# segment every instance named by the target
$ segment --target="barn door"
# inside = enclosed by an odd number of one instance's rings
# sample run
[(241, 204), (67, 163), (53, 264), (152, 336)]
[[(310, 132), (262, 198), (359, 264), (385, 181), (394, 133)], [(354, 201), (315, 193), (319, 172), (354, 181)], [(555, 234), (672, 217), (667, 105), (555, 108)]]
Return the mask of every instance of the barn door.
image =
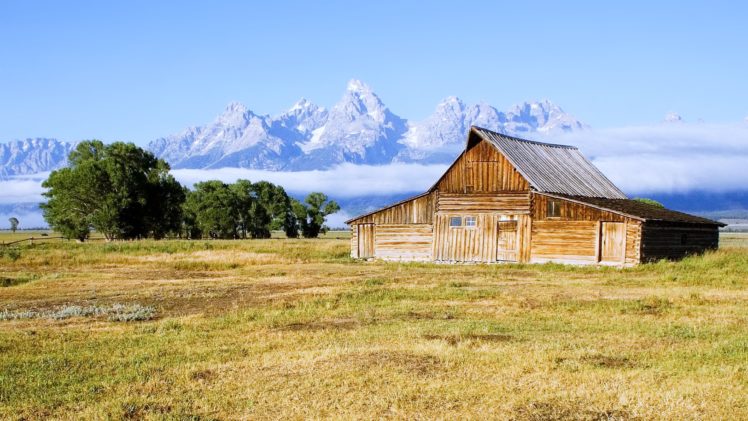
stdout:
[(374, 257), (374, 224), (357, 224), (358, 230), (358, 258), (370, 258)]
[(617, 222), (602, 222), (601, 225), (600, 262), (621, 262), (624, 260), (625, 250), (625, 224)]
[(497, 247), (497, 255), (496, 260), (501, 261), (517, 262), (517, 247), (518, 243), (517, 238), (517, 221), (499, 221), (498, 224)]

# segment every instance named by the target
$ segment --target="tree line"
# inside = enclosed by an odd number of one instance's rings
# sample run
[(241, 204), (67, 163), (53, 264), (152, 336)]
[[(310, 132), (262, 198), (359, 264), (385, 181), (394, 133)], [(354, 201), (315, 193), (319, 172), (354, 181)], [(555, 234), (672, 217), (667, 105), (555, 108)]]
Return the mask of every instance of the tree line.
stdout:
[(67, 238), (85, 240), (93, 230), (101, 233), (107, 240), (149, 238), (160, 239), (169, 236), (192, 239), (205, 238), (269, 238), (272, 230), (283, 230), (288, 237), (313, 238), (326, 231), (325, 217), (340, 210), (338, 204), (322, 193), (310, 193), (303, 202), (288, 195), (282, 187), (266, 181), (252, 183), (248, 180), (239, 180), (231, 184), (216, 180), (200, 182), (191, 190), (182, 185), (171, 175), (168, 163), (131, 143), (117, 142), (107, 145), (97, 140), (80, 142), (68, 157), (69, 166), (52, 172), (43, 185), (47, 201), (41, 205), (45, 219), (51, 228)]

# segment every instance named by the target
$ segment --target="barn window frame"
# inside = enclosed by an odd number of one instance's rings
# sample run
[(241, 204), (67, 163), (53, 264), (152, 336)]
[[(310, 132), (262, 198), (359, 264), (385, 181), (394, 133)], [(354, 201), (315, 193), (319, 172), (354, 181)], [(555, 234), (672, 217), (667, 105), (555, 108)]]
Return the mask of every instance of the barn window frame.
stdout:
[(546, 218), (561, 218), (561, 201), (554, 199), (548, 199), (546, 207)]
[(466, 216), (463, 218), (464, 222), (464, 226), (468, 228), (475, 228), (477, 225), (477, 220), (475, 216)]
[(463, 225), (463, 220), (462, 216), (451, 216), (449, 219), (449, 227), (451, 228), (455, 228), (462, 227)]

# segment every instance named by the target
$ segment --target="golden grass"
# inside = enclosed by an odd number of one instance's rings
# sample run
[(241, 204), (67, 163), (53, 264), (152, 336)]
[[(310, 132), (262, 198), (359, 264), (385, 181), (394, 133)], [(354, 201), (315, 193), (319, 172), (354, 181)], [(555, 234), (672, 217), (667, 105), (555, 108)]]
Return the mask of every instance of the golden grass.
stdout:
[(748, 249), (731, 246), (704, 256), (625, 269), (568, 267), (559, 265), (442, 265), (350, 261), (347, 240), (313, 240), (197, 241), (151, 241), (103, 244), (60, 243), (21, 248), (19, 259), (0, 258), (0, 280), (10, 280), (0, 291), (0, 311), (48, 310), (68, 306), (139, 304), (156, 308), (156, 320), (141, 322), (117, 322), (96, 316), (63, 319), (0, 320), (0, 418), (121, 418), (148, 419), (325, 418), (670, 419), (748, 419)]

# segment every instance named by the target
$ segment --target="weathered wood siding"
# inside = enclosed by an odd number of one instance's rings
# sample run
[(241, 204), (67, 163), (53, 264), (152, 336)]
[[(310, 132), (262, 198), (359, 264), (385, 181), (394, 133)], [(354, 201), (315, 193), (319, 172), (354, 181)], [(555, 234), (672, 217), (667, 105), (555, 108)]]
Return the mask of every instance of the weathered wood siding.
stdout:
[[(433, 250), (433, 259), (437, 261), (454, 262), (478, 262), (489, 263), (501, 260), (520, 261), (525, 261), (527, 253), (524, 249), (528, 247), (529, 239), (529, 229), (531, 225), (529, 215), (517, 215), (513, 217), (514, 239), (507, 239), (506, 235), (500, 238), (499, 233), (499, 222), (506, 223), (506, 215), (495, 213), (440, 212), (435, 216)], [(476, 217), (476, 225), (472, 227), (463, 226), (459, 227), (449, 227), (450, 218), (457, 216), (464, 218), (468, 216)], [(500, 244), (509, 244), (517, 249), (500, 251)]]
[(640, 257), (641, 243), (641, 232), (642, 223), (637, 220), (629, 219), (626, 224), (626, 249), (625, 264), (630, 266), (637, 264), (641, 261)]
[(598, 221), (543, 220), (532, 221), (531, 262), (536, 263), (542, 263), (552, 261), (563, 263), (586, 264), (596, 264), (596, 259), (598, 235)]
[(532, 227), (533, 222), (530, 215), (518, 215), (518, 237), (519, 245), (518, 243), (519, 252), (518, 261), (522, 263), (526, 263), (530, 261), (531, 257)]
[[(533, 193), (532, 198), (532, 214), (534, 220), (543, 220), (550, 219), (554, 220), (587, 221), (599, 221), (624, 222), (629, 219), (622, 215), (615, 213), (598, 209), (591, 206), (578, 203), (562, 199), (550, 198), (542, 194)], [(548, 200), (554, 200), (560, 202), (560, 217), (548, 218), (546, 214)]]
[(511, 191), (529, 191), (529, 184), (502, 154), (494, 147), (484, 141), (480, 141), (461, 155), (436, 184), (436, 191), (448, 193), (485, 193)]
[(357, 227), (358, 234), (357, 235), (357, 251), (356, 253), (358, 258), (370, 258), (375, 257), (375, 230), (376, 228), (374, 224), (358, 224)]
[(645, 222), (642, 227), (641, 244), (641, 261), (652, 261), (662, 259), (678, 259), (691, 254), (698, 254), (708, 250), (718, 248), (719, 232), (717, 226), (710, 226), (657, 222)]
[(385, 224), (387, 225), (376, 225), (375, 248), (375, 257), (387, 260), (418, 261), (427, 261), (432, 260), (433, 227), (429, 224)]
[[(531, 199), (532, 229), (529, 261), (534, 263), (555, 262), (577, 264), (595, 264), (600, 262), (608, 264), (633, 265), (640, 262), (641, 222), (638, 220), (583, 204), (562, 199), (550, 198), (544, 195), (533, 193)], [(601, 257), (602, 229), (602, 222), (613, 222), (624, 223), (623, 229), (625, 236), (623, 247), (625, 255), (618, 259), (607, 261)], [(556, 200), (559, 204), (559, 217), (547, 217), (547, 200)]]
[[(355, 258), (365, 258), (372, 257), (391, 258), (395, 255), (402, 255), (401, 260), (407, 259), (404, 250), (408, 248), (408, 242), (406, 231), (402, 228), (387, 228), (412, 226), (412, 252), (413, 260), (423, 260), (423, 226), (431, 226), (435, 209), (434, 202), (435, 193), (430, 193), (389, 207), (349, 222), (352, 230), (351, 247), (351, 256)], [(390, 239), (389, 234), (396, 235), (393, 231), (399, 229), (395, 239)], [(429, 239), (428, 254), (431, 254), (431, 242)], [(382, 249), (378, 245), (379, 240), (384, 241)], [(363, 251), (371, 252), (371, 255), (364, 255)], [(369, 234), (366, 238), (362, 238), (362, 234)]]
[(350, 225), (351, 229), (351, 257), (354, 258), (359, 258), (358, 245), (358, 232), (359, 230), (358, 225)]
[(389, 207), (349, 222), (351, 225), (364, 223), (385, 224), (429, 224), (433, 223), (434, 206), (434, 199), (435, 193), (431, 193)]
[(600, 242), (598, 259), (601, 263), (610, 264), (624, 264), (626, 244), (626, 226), (625, 222), (614, 222), (602, 221), (600, 225)]
[(505, 214), (529, 214), (530, 208), (530, 197), (529, 193), (521, 192), (515, 193), (476, 193), (472, 194), (456, 193), (438, 193), (437, 211), (442, 212), (495, 212)]

